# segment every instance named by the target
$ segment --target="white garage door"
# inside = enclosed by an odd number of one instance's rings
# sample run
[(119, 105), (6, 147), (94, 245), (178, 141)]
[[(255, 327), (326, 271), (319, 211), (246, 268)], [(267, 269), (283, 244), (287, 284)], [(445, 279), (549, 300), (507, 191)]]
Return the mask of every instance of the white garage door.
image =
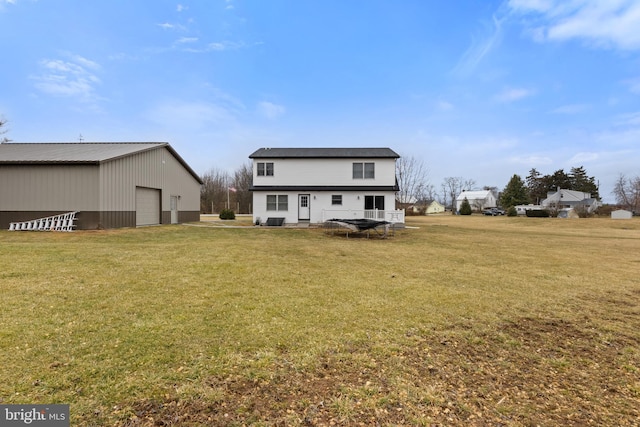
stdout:
[(160, 190), (141, 187), (136, 187), (136, 226), (155, 225), (160, 223)]

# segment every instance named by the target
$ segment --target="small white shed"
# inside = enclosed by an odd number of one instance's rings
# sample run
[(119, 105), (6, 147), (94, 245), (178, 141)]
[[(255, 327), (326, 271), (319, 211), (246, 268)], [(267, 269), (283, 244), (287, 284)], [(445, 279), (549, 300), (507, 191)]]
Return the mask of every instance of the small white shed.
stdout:
[(616, 210), (611, 212), (611, 218), (614, 219), (631, 219), (632, 217), (632, 212), (627, 210)]

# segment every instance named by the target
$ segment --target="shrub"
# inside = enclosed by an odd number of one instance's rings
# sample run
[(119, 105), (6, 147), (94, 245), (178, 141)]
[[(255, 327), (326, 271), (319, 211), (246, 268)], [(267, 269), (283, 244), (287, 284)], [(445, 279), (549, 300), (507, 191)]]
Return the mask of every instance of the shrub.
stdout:
[(550, 214), (549, 210), (543, 209), (527, 209), (526, 212), (526, 216), (529, 217), (548, 217), (551, 215)]
[(507, 210), (507, 216), (512, 217), (518, 216), (517, 215), (517, 209), (514, 207), (516, 206), (510, 206)]
[(235, 219), (235, 214), (233, 210), (228, 209), (224, 209), (220, 212), (219, 217), (220, 219), (225, 220), (231, 220)]

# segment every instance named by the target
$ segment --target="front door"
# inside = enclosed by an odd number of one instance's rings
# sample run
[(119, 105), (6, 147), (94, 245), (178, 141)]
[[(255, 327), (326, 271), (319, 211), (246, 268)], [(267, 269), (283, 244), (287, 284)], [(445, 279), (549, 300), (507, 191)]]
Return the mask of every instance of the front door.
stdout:
[(310, 194), (299, 194), (298, 220), (305, 221), (310, 221)]

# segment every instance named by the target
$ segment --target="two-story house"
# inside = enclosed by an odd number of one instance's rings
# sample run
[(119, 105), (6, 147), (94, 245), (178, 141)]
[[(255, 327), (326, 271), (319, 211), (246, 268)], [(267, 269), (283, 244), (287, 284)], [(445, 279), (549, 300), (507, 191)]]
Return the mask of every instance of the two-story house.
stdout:
[(321, 223), (330, 219), (352, 219), (365, 218), (404, 223), (404, 211), (395, 209), (395, 194), (398, 190), (395, 173), (398, 154), (389, 148), (260, 148), (249, 156), (253, 163), (253, 184), (250, 189), (253, 193), (253, 222), (265, 223), (268, 218), (284, 218), (285, 224), (306, 223)]

